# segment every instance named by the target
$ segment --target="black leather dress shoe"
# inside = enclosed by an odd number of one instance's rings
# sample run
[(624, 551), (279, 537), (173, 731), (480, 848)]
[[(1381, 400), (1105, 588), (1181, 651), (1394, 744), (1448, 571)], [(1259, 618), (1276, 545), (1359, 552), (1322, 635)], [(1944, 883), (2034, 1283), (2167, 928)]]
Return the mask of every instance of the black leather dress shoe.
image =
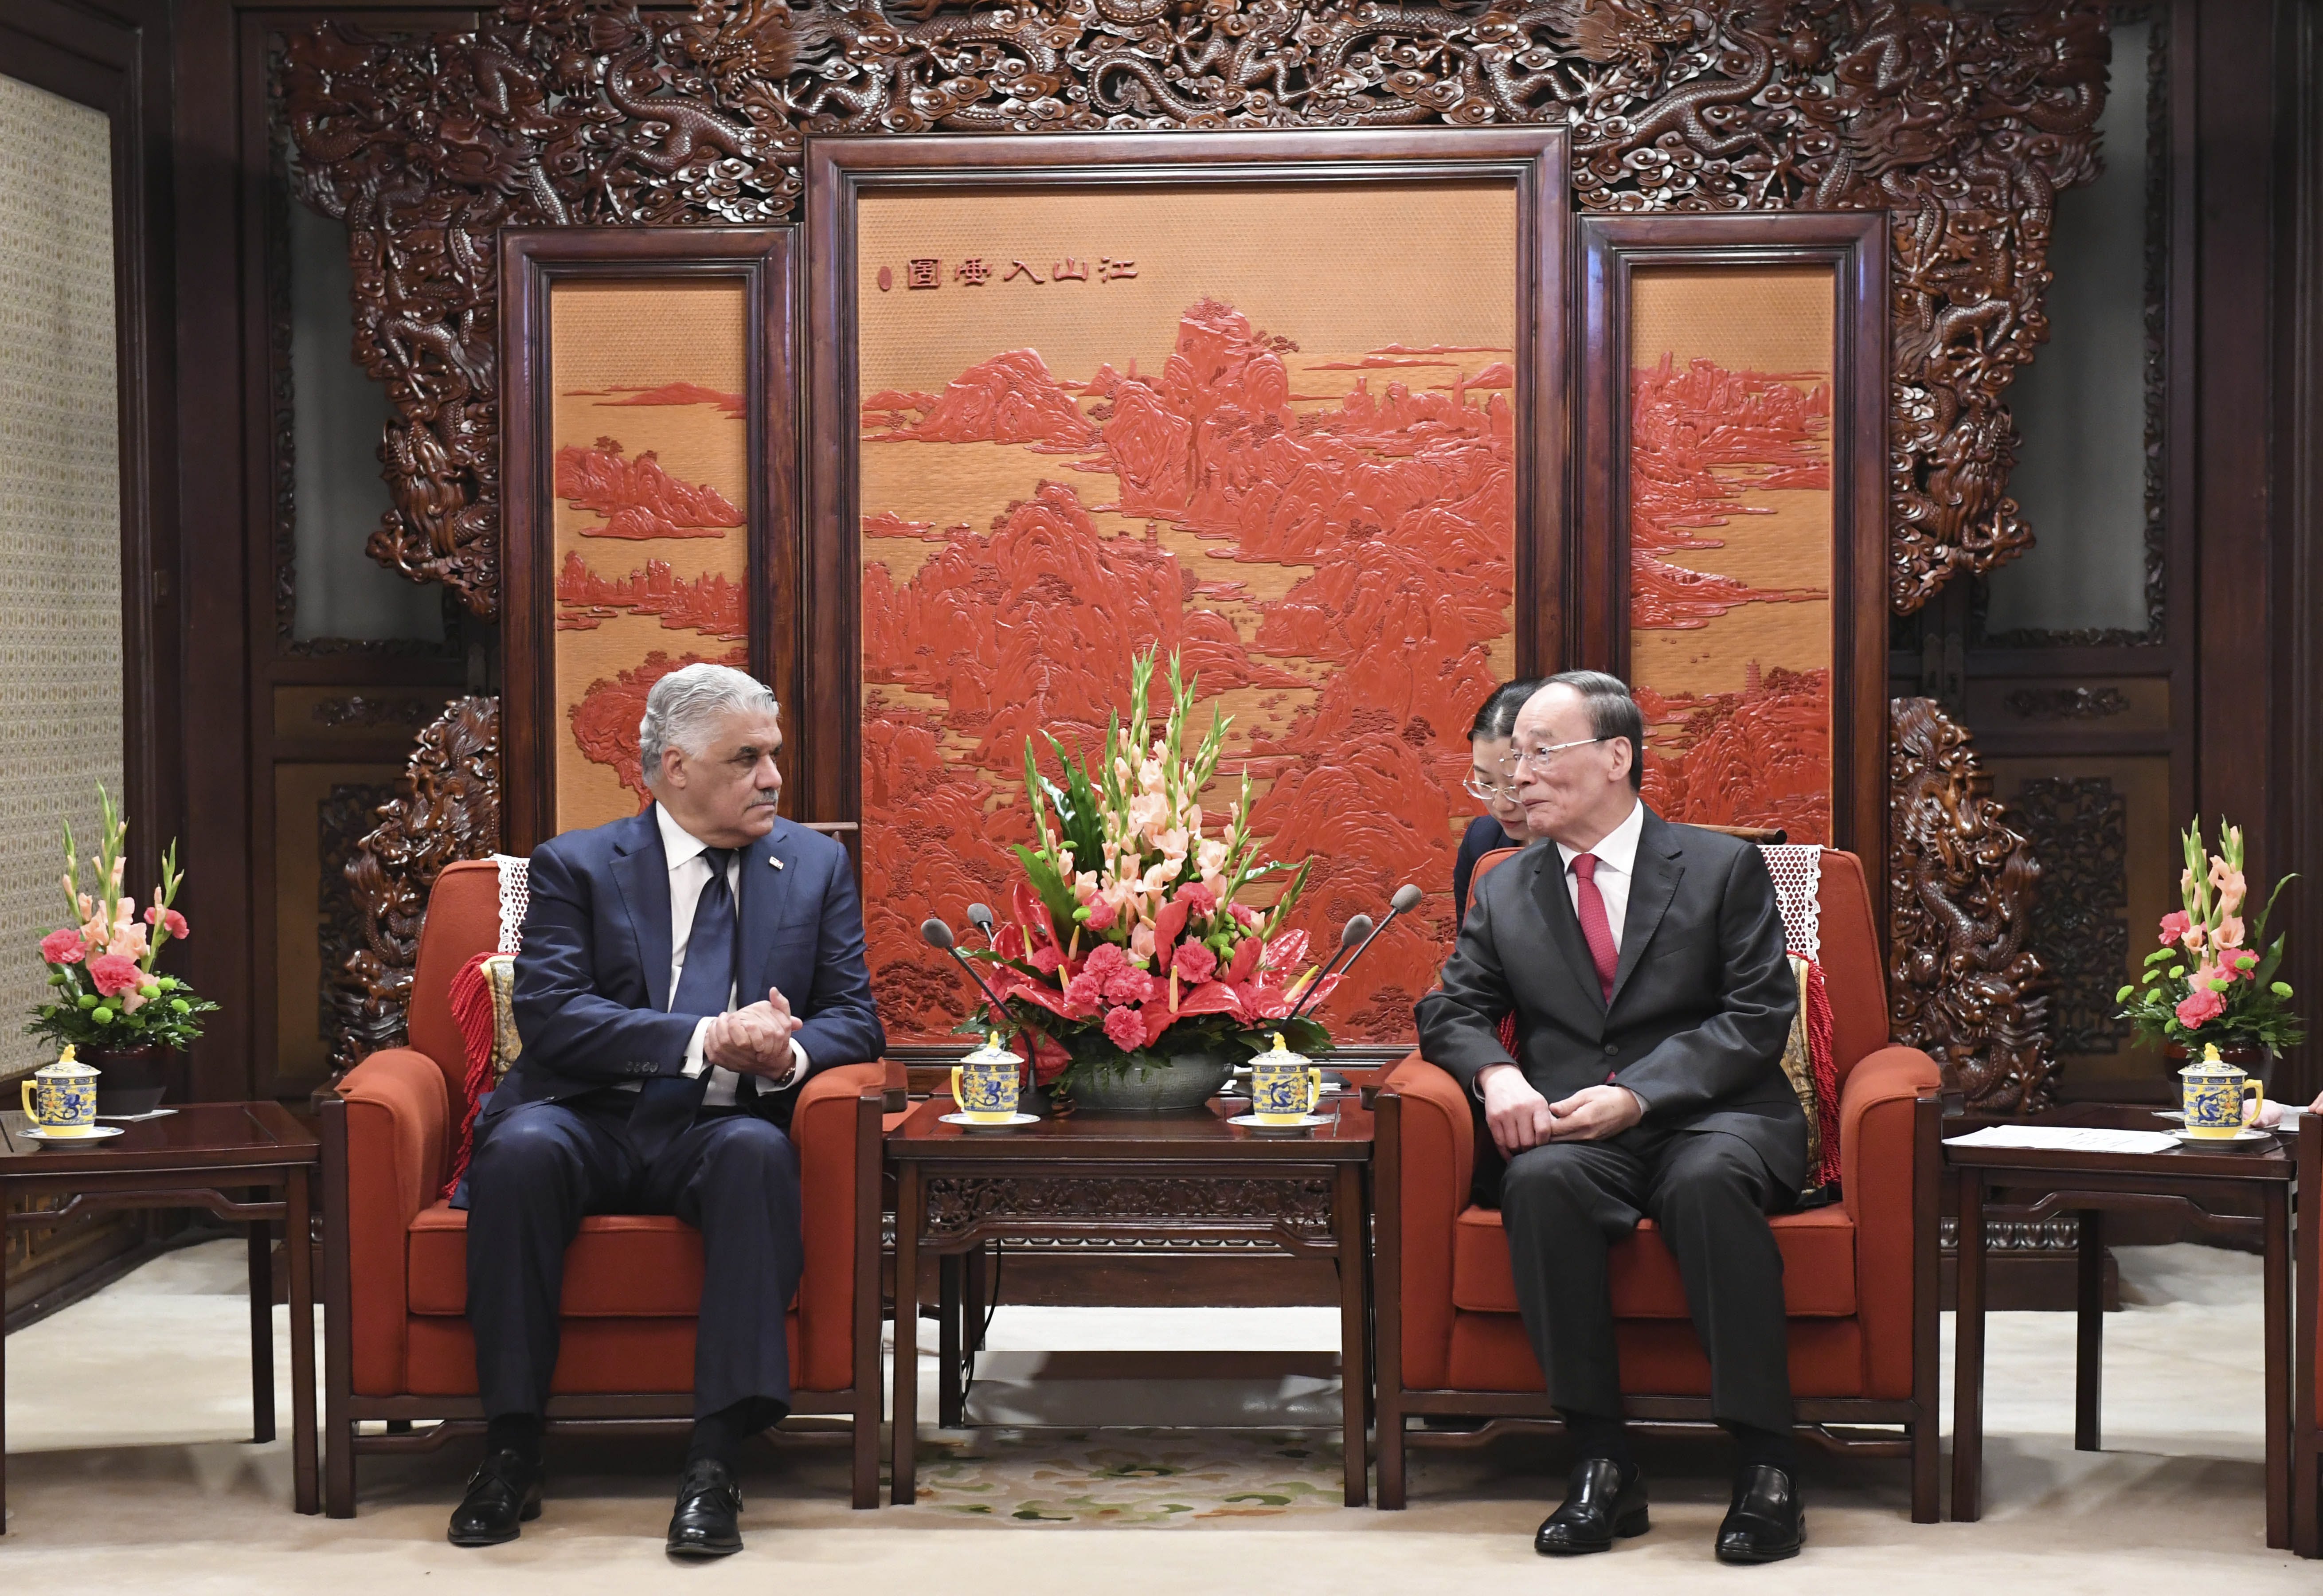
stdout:
[(1719, 1530), (1715, 1550), (1720, 1561), (1733, 1564), (1764, 1564), (1796, 1556), (1804, 1543), (1804, 1509), (1794, 1482), (1786, 1471), (1766, 1464), (1751, 1464), (1742, 1470), (1736, 1481), (1732, 1502)]
[(542, 1486), (540, 1467), (514, 1449), (505, 1448), (490, 1453), (471, 1480), (448, 1524), (447, 1538), (454, 1546), (478, 1546), (504, 1543), (519, 1537), (521, 1522), (537, 1518), (541, 1513)]
[(737, 1521), (743, 1504), (729, 1467), (712, 1458), (689, 1463), (681, 1480), (674, 1515), (668, 1529), (667, 1550), (673, 1557), (717, 1557), (730, 1555), (743, 1548)]
[(1647, 1495), (1642, 1472), (1630, 1466), (1625, 1481), (1623, 1466), (1608, 1459), (1585, 1459), (1574, 1466), (1564, 1503), (1542, 1523), (1536, 1535), (1535, 1548), (1542, 1555), (1574, 1555), (1611, 1550), (1615, 1538), (1642, 1536), (1649, 1527)]

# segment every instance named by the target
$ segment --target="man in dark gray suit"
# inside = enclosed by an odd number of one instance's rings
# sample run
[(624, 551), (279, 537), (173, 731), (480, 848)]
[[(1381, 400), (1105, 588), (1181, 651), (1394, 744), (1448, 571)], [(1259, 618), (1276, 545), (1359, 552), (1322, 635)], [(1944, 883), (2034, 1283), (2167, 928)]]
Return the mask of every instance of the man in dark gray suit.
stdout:
[[(1520, 713), (1514, 727), (1515, 783), (1536, 844), (1480, 881), (1441, 986), (1416, 1006), (1422, 1052), (1473, 1090), (1505, 1165), (1501, 1198), (1520, 1308), (1553, 1399), (1579, 1445), (1566, 1499), (1535, 1537), (1544, 1555), (1597, 1552), (1648, 1528), (1647, 1494), (1625, 1434), (1608, 1277), (1608, 1245), (1650, 1215), (1677, 1259), (1693, 1321), (1712, 1364), (1712, 1413), (1737, 1440), (1740, 1460), (1733, 1500), (1715, 1543), (1721, 1560), (1758, 1564), (1795, 1555), (1802, 1544), (1781, 1263), (1767, 1215), (1792, 1206), (1805, 1174), (1805, 1121), (1778, 1061), (1798, 1003), (1774, 885), (1757, 848), (1722, 834), (1663, 821), (1639, 800), (1643, 718), (1622, 682), (1597, 672), (1552, 676)], [(1515, 1014), (1518, 1058), (1501, 1048), (1496, 1027)]]

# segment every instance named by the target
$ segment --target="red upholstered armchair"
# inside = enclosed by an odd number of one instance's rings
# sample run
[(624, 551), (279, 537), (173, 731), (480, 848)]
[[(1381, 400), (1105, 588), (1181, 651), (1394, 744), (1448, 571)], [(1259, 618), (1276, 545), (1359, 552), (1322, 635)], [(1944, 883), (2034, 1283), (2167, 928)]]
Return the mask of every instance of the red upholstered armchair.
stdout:
[[(1938, 1067), (1924, 1051), (1889, 1044), (1882, 964), (1860, 862), (1850, 853), (1824, 850), (1819, 892), (1821, 957), (1833, 1014), (1833, 1058), (1842, 1084), (1840, 1108), (1843, 1201), (1775, 1218), (1790, 1317), (1791, 1375), (1799, 1424), (1829, 1446), (1871, 1454), (1911, 1456), (1914, 1520), (1938, 1518)], [(1376, 1098), (1378, 1451), (1380, 1507), (1402, 1508), (1408, 1445), (1475, 1445), (1504, 1426), (1556, 1427), (1557, 1420), (1520, 1318), (1500, 1213), (1470, 1203), (1475, 1128), (1468, 1096), (1448, 1073), (1414, 1053), (1389, 1073)], [(1613, 1251), (1611, 1283), (1629, 1417), (1640, 1426), (1709, 1424), (1710, 1368), (1691, 1325), (1676, 1262), (1648, 1221)], [(1408, 1415), (1484, 1418), (1483, 1430), (1405, 1430)], [(1478, 875), (1513, 854), (1511, 849), (1480, 861)]]
[[(355, 1453), (432, 1448), (456, 1434), (481, 1429), (471, 1329), (465, 1316), (465, 1216), (441, 1198), (465, 1108), (465, 1054), (447, 995), (452, 977), (472, 956), (498, 945), (499, 867), (488, 860), (452, 864), (436, 879), (421, 935), (409, 1014), (409, 1046), (369, 1054), (324, 1105), (326, 1512), (354, 1515)], [(875, 1063), (824, 1070), (801, 1091), (792, 1123), (804, 1191), (805, 1270), (788, 1322), (796, 1413), (849, 1415), (853, 1420), (853, 1506), (876, 1506), (877, 1442), (881, 1419), (879, 1242), (882, 1111), (886, 1067)], [(673, 1216), (608, 1215), (585, 1219), (568, 1255), (561, 1347), (548, 1421), (684, 1421), (691, 1418), (694, 1326), (703, 1263), (699, 1233)], [(388, 1435), (358, 1435), (363, 1419), (390, 1420)], [(411, 1420), (445, 1422), (411, 1434)]]

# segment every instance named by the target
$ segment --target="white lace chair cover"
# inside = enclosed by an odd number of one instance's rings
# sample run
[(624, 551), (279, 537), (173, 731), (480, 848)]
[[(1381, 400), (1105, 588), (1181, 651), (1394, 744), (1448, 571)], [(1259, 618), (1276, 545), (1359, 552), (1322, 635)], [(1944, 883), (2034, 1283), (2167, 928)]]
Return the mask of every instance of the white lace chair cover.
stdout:
[(528, 858), (495, 853), (492, 857), (499, 868), (499, 952), (512, 954), (520, 950), (521, 927), (528, 904)]
[(1820, 845), (1762, 845), (1760, 850), (1775, 884), (1786, 931), (1789, 953), (1820, 963), (1819, 912)]

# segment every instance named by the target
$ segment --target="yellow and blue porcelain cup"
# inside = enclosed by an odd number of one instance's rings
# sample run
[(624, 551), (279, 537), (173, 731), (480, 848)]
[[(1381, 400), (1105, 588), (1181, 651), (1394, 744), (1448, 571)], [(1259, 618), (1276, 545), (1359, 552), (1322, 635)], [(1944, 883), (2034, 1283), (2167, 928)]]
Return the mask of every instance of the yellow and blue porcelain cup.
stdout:
[(1321, 1098), (1321, 1072), (1303, 1056), (1289, 1050), (1282, 1036), (1278, 1032), (1272, 1050), (1253, 1056), (1252, 1066), (1253, 1116), (1266, 1124), (1296, 1124), (1311, 1114)]
[(951, 1094), (960, 1112), (972, 1123), (1007, 1124), (1017, 1115), (1023, 1062), (1015, 1053), (1001, 1046), (996, 1033), (992, 1033), (986, 1045), (970, 1053), (951, 1071)]
[(2245, 1125), (2245, 1096), (2263, 1091), (2262, 1083), (2249, 1079), (2242, 1069), (2221, 1060), (2216, 1044), (2206, 1045), (2202, 1061), (2181, 1069), (2185, 1131), (2198, 1139), (2227, 1139), (2237, 1135)]
[(96, 1080), (101, 1071), (76, 1060), (72, 1046), (64, 1047), (58, 1061), (44, 1067), (20, 1083), (23, 1112), (46, 1136), (56, 1137), (87, 1137), (96, 1131)]

